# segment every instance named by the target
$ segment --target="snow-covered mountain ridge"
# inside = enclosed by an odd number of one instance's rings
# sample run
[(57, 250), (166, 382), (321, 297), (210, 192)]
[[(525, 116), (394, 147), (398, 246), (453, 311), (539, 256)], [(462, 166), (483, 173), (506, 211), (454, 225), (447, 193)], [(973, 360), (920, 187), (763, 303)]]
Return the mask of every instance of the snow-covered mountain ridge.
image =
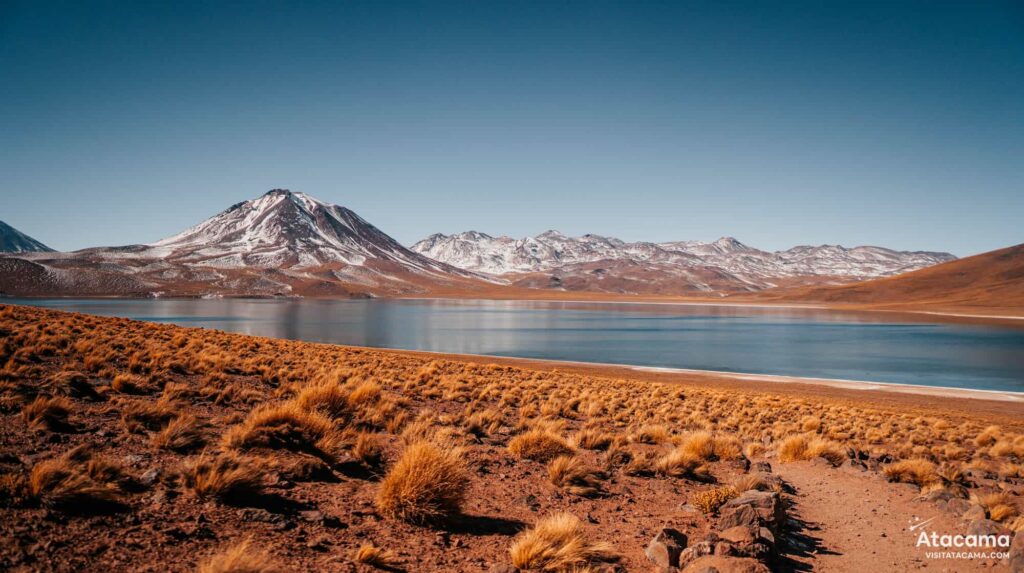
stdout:
[(699, 269), (719, 271), (757, 288), (772, 286), (774, 279), (794, 277), (838, 277), (857, 280), (895, 275), (955, 259), (954, 255), (939, 252), (901, 251), (872, 246), (848, 248), (836, 245), (798, 246), (782, 251), (768, 252), (748, 246), (731, 237), (724, 237), (713, 242), (683, 241), (657, 243), (643, 242), (628, 243), (616, 238), (589, 234), (578, 237), (568, 237), (556, 231), (548, 231), (533, 237), (516, 239), (504, 236), (494, 237), (475, 230), (451, 235), (435, 234), (413, 245), (411, 250), (463, 269), (498, 275), (553, 272), (601, 262), (645, 265), (678, 270)]

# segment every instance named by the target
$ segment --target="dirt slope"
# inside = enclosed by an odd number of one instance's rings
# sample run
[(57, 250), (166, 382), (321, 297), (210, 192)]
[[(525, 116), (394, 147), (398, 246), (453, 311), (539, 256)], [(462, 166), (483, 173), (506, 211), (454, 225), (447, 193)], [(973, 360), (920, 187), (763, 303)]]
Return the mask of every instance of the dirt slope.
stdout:
[(893, 277), (840, 286), (786, 289), (778, 291), (767, 291), (761, 296), (762, 300), (821, 302), (833, 304), (851, 304), (900, 308), (921, 307), (974, 310), (994, 309), (1011, 310), (1024, 310), (1024, 244), (981, 254)]

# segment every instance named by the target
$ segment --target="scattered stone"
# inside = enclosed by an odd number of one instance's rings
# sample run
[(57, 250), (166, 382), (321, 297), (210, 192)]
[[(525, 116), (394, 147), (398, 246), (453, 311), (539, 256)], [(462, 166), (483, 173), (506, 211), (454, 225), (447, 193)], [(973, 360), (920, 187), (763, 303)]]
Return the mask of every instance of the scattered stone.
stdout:
[(755, 527), (759, 525), (759, 517), (757, 511), (752, 507), (748, 505), (743, 505), (736, 507), (727, 507), (722, 510), (718, 521), (718, 525), (722, 530), (726, 530), (737, 527)]
[(679, 531), (671, 528), (663, 528), (649, 543), (645, 551), (648, 558), (654, 563), (660, 567), (675, 567), (679, 566), (679, 558), (681, 553), (686, 547), (688, 541), (686, 535)]
[(518, 569), (510, 565), (506, 564), (498, 564), (493, 566), (489, 569), (489, 573), (518, 573)]
[(304, 511), (300, 511), (299, 515), (304, 521), (318, 523), (322, 523), (324, 520), (324, 516), (322, 512), (315, 510), (308, 510)]
[(757, 462), (754, 466), (755, 470), (759, 472), (766, 473), (772, 473), (772, 467), (770, 463), (765, 461), (761, 462)]
[(153, 485), (158, 479), (160, 475), (160, 471), (159, 468), (154, 467), (142, 474), (139, 479), (140, 484), (148, 487)]
[(984, 508), (979, 505), (971, 505), (970, 508), (964, 511), (962, 516), (965, 521), (971, 522), (979, 520), (983, 520), (987, 518), (987, 514)]
[(700, 541), (686, 548), (680, 553), (678, 562), (681, 569), (689, 566), (689, 564), (704, 556), (712, 555), (714, 551), (713, 543), (708, 541)]
[(987, 519), (978, 519), (970, 523), (967, 530), (968, 535), (984, 536), (987, 535), (1008, 535), (1011, 533), (1000, 524), (994, 521)]
[[(724, 516), (726, 511), (746, 505), (753, 509), (766, 527), (776, 532), (785, 520), (785, 512), (782, 508), (782, 504), (779, 500), (778, 494), (773, 491), (746, 491), (735, 498), (725, 502), (722, 506), (722, 515)], [(720, 521), (719, 525), (724, 529), (738, 525), (758, 525), (758, 523), (740, 522), (725, 524)]]

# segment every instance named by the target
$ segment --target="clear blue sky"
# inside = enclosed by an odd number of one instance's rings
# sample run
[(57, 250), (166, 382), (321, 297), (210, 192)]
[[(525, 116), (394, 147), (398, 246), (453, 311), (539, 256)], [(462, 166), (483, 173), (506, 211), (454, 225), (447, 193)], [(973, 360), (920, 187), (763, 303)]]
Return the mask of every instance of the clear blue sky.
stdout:
[(476, 2), (71, 2), (2, 0), (0, 6), (0, 219), (58, 249), (154, 241), (274, 187), (288, 187), (349, 207), (407, 245), (433, 232), (479, 231), (520, 236), (555, 228), (569, 234), (600, 233), (632, 240), (714, 239), (726, 234), (767, 250), (818, 243), (877, 244), (906, 249), (946, 250), (962, 256), (1024, 241), (1024, 3), (975, 2)]

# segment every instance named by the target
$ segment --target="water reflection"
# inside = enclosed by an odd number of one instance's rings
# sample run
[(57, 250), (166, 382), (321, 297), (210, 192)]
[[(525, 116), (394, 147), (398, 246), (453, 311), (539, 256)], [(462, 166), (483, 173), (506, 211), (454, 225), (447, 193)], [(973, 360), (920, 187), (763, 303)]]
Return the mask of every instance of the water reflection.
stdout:
[(1024, 391), (1024, 330), (988, 326), (905, 321), (894, 315), (797, 308), (722, 306), (684, 306), (525, 301), (351, 300), (71, 300), (8, 300), (16, 303), (224, 330), (254, 335), (339, 344), (464, 353), (818, 377), (1018, 391)]

